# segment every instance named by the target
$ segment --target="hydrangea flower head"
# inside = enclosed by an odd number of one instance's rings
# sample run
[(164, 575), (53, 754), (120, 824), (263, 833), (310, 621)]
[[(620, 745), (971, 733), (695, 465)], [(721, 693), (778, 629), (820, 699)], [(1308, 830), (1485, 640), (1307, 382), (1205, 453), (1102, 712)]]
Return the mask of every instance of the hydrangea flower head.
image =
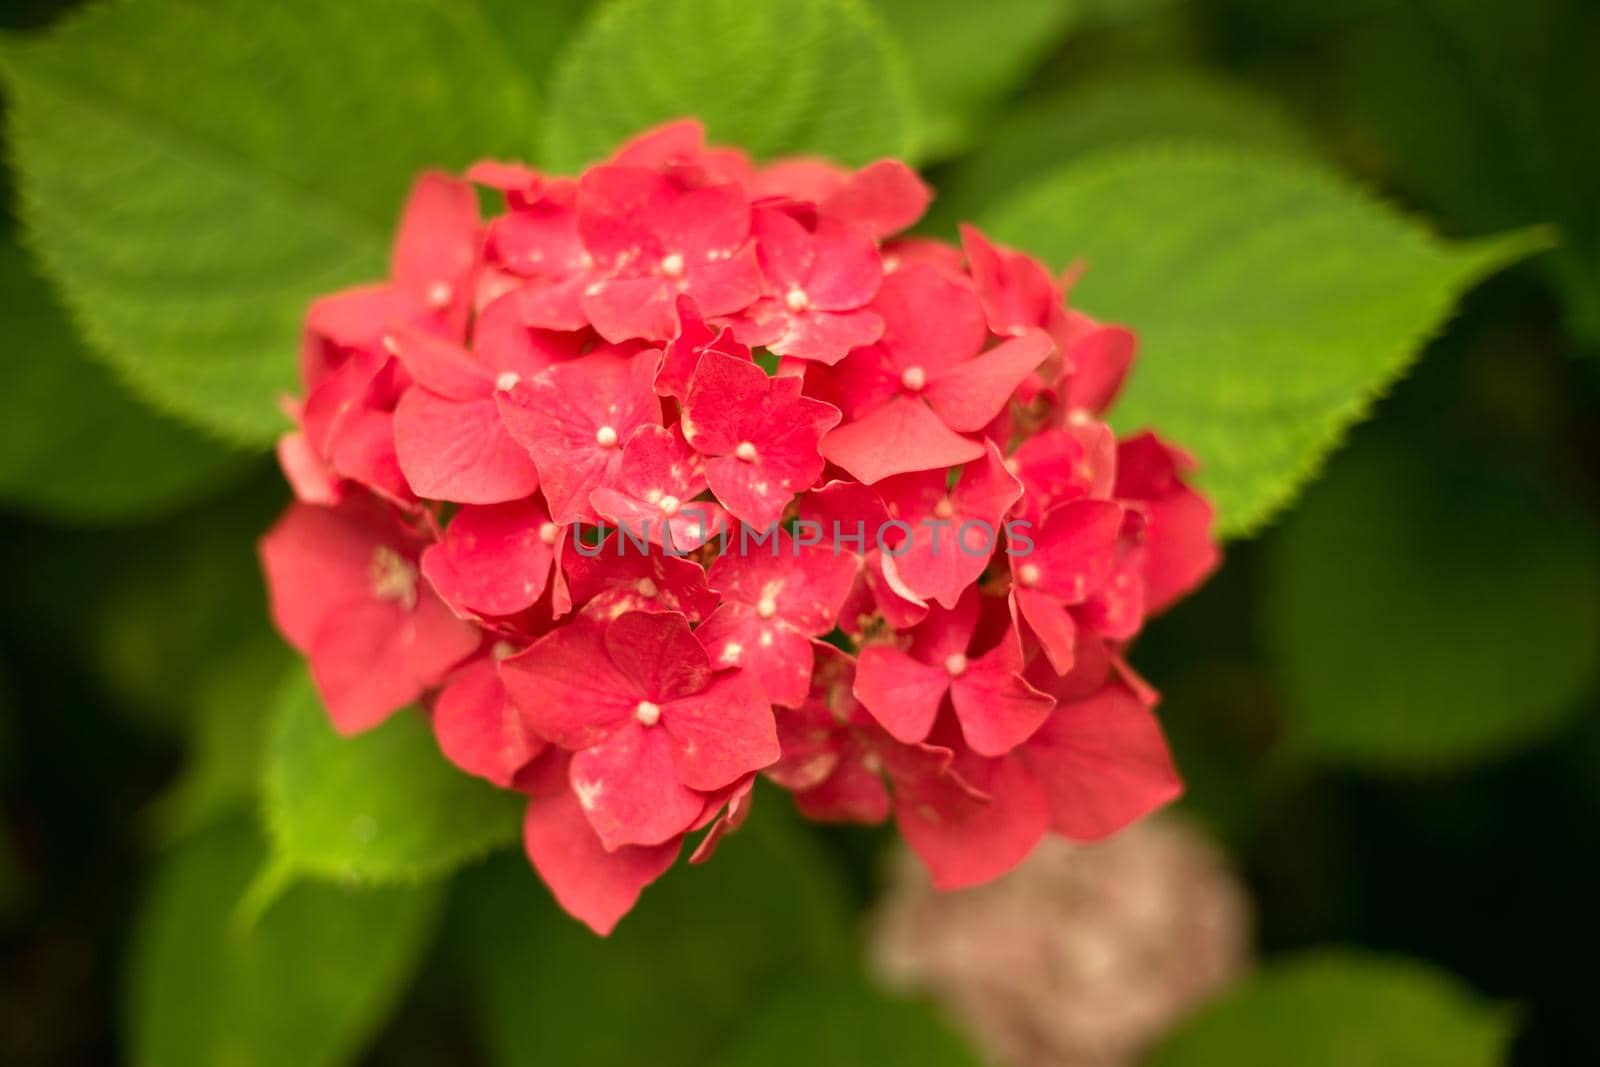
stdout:
[[(336, 727), (353, 734), (420, 702), (445, 756), (462, 770), (526, 797), (524, 849), (562, 907), (603, 935), (685, 849), (700, 863), (745, 820), (758, 776), (791, 794), (800, 812), (820, 822), (894, 822), (942, 888), (972, 885), (1004, 875), (1049, 832), (1081, 841), (1106, 836), (1172, 799), (1181, 788), (1152, 708), (1157, 698), (1124, 659), (1145, 618), (1190, 592), (1218, 564), (1210, 504), (1186, 481), (1194, 461), (1151, 431), (1120, 440), (1103, 420), (1134, 360), (1134, 334), (1066, 306), (1064, 284), (1037, 261), (963, 226), (958, 245), (905, 236), (933, 195), (906, 165), (887, 159), (854, 171), (812, 158), (755, 162), (684, 120), (647, 132), (577, 177), (492, 161), (418, 180), (400, 225), (389, 280), (319, 299), (307, 314), (303, 396), (284, 405), (297, 424), (278, 451), (297, 500), (261, 544), (275, 621), (305, 656)], [(481, 190), (504, 201), (494, 218), (479, 217)]]

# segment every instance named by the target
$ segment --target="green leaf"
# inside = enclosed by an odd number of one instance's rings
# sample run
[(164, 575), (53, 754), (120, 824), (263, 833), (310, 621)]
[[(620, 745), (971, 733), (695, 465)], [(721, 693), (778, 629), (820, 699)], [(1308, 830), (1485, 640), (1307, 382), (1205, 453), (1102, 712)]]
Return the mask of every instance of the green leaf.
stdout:
[[(877, 997), (855, 1005), (825, 1001), (875, 996), (863, 988), (842, 887), (816, 841), (792, 813), (785, 798), (762, 786), (748, 824), (724, 840), (712, 861), (701, 867), (680, 864), (651, 886), (610, 937), (602, 940), (558, 909), (523, 859), (508, 859), (467, 873), (456, 899), (457, 943), (479, 979), (484, 1033), (494, 1063), (501, 1066), (637, 1062), (644, 1048), (653, 1067), (743, 1062), (752, 1053), (768, 1064), (856, 1062), (827, 1055), (857, 1042), (864, 1051), (899, 1045), (920, 1055), (909, 1059), (882, 1055), (874, 1062), (969, 1063), (949, 1053), (950, 1041), (923, 1010)], [(867, 1040), (859, 1031), (868, 1012), (887, 1032)], [(794, 1030), (808, 1005), (821, 1008), (808, 1034)]]
[(516, 63), (542, 90), (546, 87), (558, 57), (594, 8), (596, 0), (478, 0), (487, 18), (505, 39), (507, 51), (513, 56)]
[(1428, 454), (1410, 443), (1384, 442), (1359, 446), (1341, 459), (1288, 520), (1270, 548), (1264, 606), (1268, 639), (1285, 688), (1288, 742), (1306, 754), (1331, 763), (1381, 771), (1448, 770), (1499, 756), (1544, 737), (1581, 709), (1600, 669), (1600, 530), (1533, 486), (1498, 472), (1488, 462)]
[(925, 118), (923, 148), (928, 154), (943, 155), (961, 148), (990, 108), (1018, 85), (1078, 19), (1082, 6), (1075, 0), (989, 0), (979, 4), (968, 0), (874, 0), (873, 4), (904, 46)]
[(1121, 432), (1149, 426), (1198, 455), (1200, 484), (1217, 505), (1223, 536), (1248, 535), (1284, 506), (1376, 396), (1400, 374), (1447, 317), (1457, 296), (1485, 275), (1547, 243), (1541, 232), (1521, 232), (1466, 247), (1445, 244), (1310, 163), (1231, 150), (1150, 146), (1102, 152), (1035, 184), (993, 216), (990, 227), (998, 238), (1035, 251), (1057, 266), (1080, 260), (1089, 268), (1072, 292), (1074, 304), (1102, 318), (1127, 324), (1140, 334), (1140, 357), (1111, 419)]
[(925, 230), (952, 235), (959, 221), (979, 217), (1032, 180), (1094, 151), (1152, 142), (1179, 141), (1234, 146), (1290, 155), (1313, 155), (1308, 137), (1272, 100), (1246, 87), (1201, 70), (1138, 70), (1113, 73), (1025, 103), (1001, 116), (972, 154), (962, 157), (943, 176)]
[(276, 399), (296, 386), (298, 330), (309, 299), (342, 286), (382, 277), (396, 215), (413, 176), (426, 167), (459, 167), (482, 155), (528, 155), (536, 111), (530, 85), (476, 5), (443, 0), (390, 0), (182, 3), (130, 0), (89, 6), (46, 37), (0, 50), (10, 101), (10, 141), (22, 195), (22, 214), (45, 266), (96, 350), (157, 404), (232, 438), (265, 444), (285, 426)]
[(1500, 1063), (1511, 1036), (1511, 1014), (1482, 1001), (1449, 977), (1415, 961), (1343, 951), (1322, 951), (1263, 968), (1257, 975), (1180, 1027), (1147, 1062), (1147, 1067), (1283, 1067), (1364, 1067), (1392, 1064), (1408, 1067), (1491, 1067)]
[(175, 509), (241, 472), (249, 458), (207, 440), (178, 423), (143, 407), (117, 383), (104, 367), (91, 361), (48, 285), (38, 276), (25, 251), (8, 236), (0, 236), (0, 336), (6, 337), (7, 357), (0, 361), (0, 502), (57, 521), (98, 522), (144, 519)]
[(609, 938), (602, 939), (558, 909), (522, 857), (472, 871), (463, 881), (456, 914), (479, 981), (486, 1040), (495, 1062), (505, 1067), (562, 1063), (626, 1063), (648, 1048), (652, 1067), (702, 1063), (730, 1026), (773, 985), (795, 971), (839, 971), (848, 961), (849, 937), (841, 891), (823, 857), (778, 797), (763, 791), (746, 826), (724, 840), (711, 862), (697, 867), (680, 863), (649, 888)]
[(300, 874), (375, 883), (416, 880), (441, 874), (518, 838), (524, 801), (520, 794), (500, 790), (455, 768), (441, 755), (427, 721), (416, 710), (401, 710), (379, 727), (352, 738), (336, 734), (304, 670), (297, 668), (281, 692), (266, 756), (265, 801), (274, 854), (273, 875)]
[(915, 138), (912, 92), (901, 54), (870, 12), (856, 0), (616, 0), (601, 7), (561, 60), (552, 87), (546, 121), (546, 162), (556, 169), (574, 169), (608, 155), (623, 140), (642, 129), (676, 117), (695, 116), (705, 121), (712, 140), (741, 146), (758, 158), (812, 152), (855, 165), (883, 156), (908, 154)]
[(236, 908), (242, 891), (265, 856), (258, 834), (248, 822), (238, 818), (191, 839), (164, 859), (138, 913), (126, 989), (131, 1063), (153, 1067), (244, 1067), (291, 1064), (301, 1067), (332, 1067), (352, 1061), (397, 1003), (429, 940), (443, 895), (441, 887), (425, 886), (363, 891), (322, 884), (304, 884), (290, 889), (251, 927), (238, 922)]

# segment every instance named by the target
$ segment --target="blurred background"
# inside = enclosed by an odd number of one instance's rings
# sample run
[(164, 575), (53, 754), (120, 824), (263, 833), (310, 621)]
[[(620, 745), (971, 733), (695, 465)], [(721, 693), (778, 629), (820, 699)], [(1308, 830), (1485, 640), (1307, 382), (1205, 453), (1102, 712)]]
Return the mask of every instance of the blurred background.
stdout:
[[(1077, 0), (1038, 20), (1027, 62), (981, 125), (934, 140), (926, 174), (941, 196), (925, 228), (941, 235), (1028, 179), (1089, 152), (1155, 138), (1239, 145), (1323, 161), (1441, 234), (1465, 238), (1543, 222), (1559, 227), (1561, 244), (1477, 287), (1293, 506), (1254, 538), (1230, 543), (1224, 568), (1199, 594), (1150, 626), (1132, 659), (1166, 696), (1160, 712), (1190, 790), (1175, 811), (1100, 847), (1046, 849), (998, 887), (935, 899), (906, 871), (889, 832), (806, 827), (770, 795), (747, 831), (755, 843), (663, 880), (608, 946), (556, 916), (515, 854), (472, 867), (451, 887), (409, 979), (361, 996), (382, 1004), (334, 1063), (855, 1062), (831, 1044), (914, 1009), (928, 1049), (894, 1038), (874, 1062), (1057, 1064), (1276, 1063), (1285, 1042), (1301, 1042), (1301, 1064), (1600, 1064), (1594, 969), (1600, 947), (1600, 228), (1600, 5), (1583, 0), (1141, 0)], [(203, 983), (170, 921), (249, 881), (263, 700), (290, 659), (267, 625), (253, 543), (288, 497), (269, 456), (235, 450), (142, 405), (90, 351), (17, 232), (11, 172), (0, 173), (0, 643), (0, 1063), (37, 1065), (132, 1061), (143, 1014), (168, 1010), (150, 982)], [(827, 1034), (810, 1024), (859, 988), (893, 989), (895, 998)], [(46, 30), (74, 4), (5, 0), (5, 31)], [(887, 3), (885, 18), (915, 36), (966, 5)], [(787, 1015), (744, 1026), (740, 998), (783, 992)], [(684, 1015), (738, 1036), (730, 1053), (679, 1033)], [(795, 954), (816, 956), (831, 985), (784, 986)], [(981, 21), (948, 51), (950, 71), (986, 50)], [(564, 0), (551, 25), (573, 24), (587, 4)], [(845, 930), (825, 950), (812, 921)], [(794, 888), (798, 868), (816, 868), (818, 885)]]

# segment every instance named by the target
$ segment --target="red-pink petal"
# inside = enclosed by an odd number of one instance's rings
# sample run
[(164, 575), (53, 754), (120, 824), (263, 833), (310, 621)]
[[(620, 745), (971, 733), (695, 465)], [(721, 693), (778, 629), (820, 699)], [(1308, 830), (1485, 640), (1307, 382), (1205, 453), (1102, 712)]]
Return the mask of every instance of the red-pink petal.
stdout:
[(466, 611), (491, 616), (510, 616), (531, 607), (544, 592), (550, 576), (556, 538), (560, 534), (537, 499), (526, 499), (497, 505), (461, 507), (452, 518), (440, 542), (425, 550), (420, 561), (423, 574), (446, 601)]
[(1063, 353), (1073, 369), (1068, 377), (1063, 403), (1070, 410), (1076, 409), (1098, 414), (1108, 408), (1119, 391), (1134, 360), (1137, 340), (1131, 331), (1119, 326), (1101, 326), (1080, 315), (1077, 320), (1085, 324), (1082, 332), (1063, 345)]
[(1010, 751), (1036, 732), (1055, 706), (1055, 699), (1033, 688), (1021, 677), (1022, 655), (1015, 632), (1006, 635), (995, 649), (969, 664), (967, 670), (951, 682), (952, 702), (966, 742), (980, 756), (1000, 756)]
[(933, 598), (946, 607), (954, 607), (962, 592), (975, 582), (1004, 538), (1004, 516), (1021, 494), (1021, 486), (1008, 471), (993, 443), (986, 443), (984, 458), (964, 466), (957, 484), (948, 491), (943, 470), (895, 476), (877, 484), (892, 517), (911, 526), (905, 541), (888, 551), (899, 579), (919, 598)]
[(601, 741), (631, 720), (643, 695), (617, 667), (606, 652), (603, 623), (580, 616), (545, 635), (521, 653), (501, 662), (498, 669), (507, 691), (539, 735), (569, 750), (585, 749)]
[(769, 378), (757, 365), (709, 351), (701, 360), (684, 402), (683, 428), (695, 450), (716, 458), (707, 464), (706, 477), (714, 494), (730, 513), (760, 530), (776, 522), (792, 496), (812, 486), (824, 468), (819, 441), (839, 422), (839, 411), (830, 405), (801, 395), (802, 381), (791, 377)]
[(655, 391), (662, 396), (685, 397), (692, 379), (704, 353), (710, 351), (741, 360), (751, 360), (750, 349), (735, 340), (731, 331), (726, 327), (715, 329), (708, 326), (691, 298), (681, 294), (674, 303), (677, 323), (673, 339), (666, 345), (660, 368), (654, 382)]
[(601, 350), (569, 363), (558, 364), (506, 391), (497, 392), (501, 415), (512, 438), (528, 450), (539, 473), (541, 486), (554, 519), (563, 525), (591, 519), (590, 492), (611, 480), (622, 461), (623, 446), (638, 426), (661, 423), (660, 403), (652, 388), (657, 354), (649, 350), (632, 356)]
[(1040, 591), (1013, 587), (1013, 594), (1019, 611), (1044, 652), (1055, 672), (1064, 676), (1072, 670), (1076, 662), (1077, 626), (1069, 609), (1060, 599)]
[(1110, 501), (1076, 500), (1052, 509), (1039, 526), (1027, 532), (1034, 544), (1033, 552), (1011, 556), (1013, 579), (1019, 587), (1044, 592), (1070, 604), (1081, 603), (1105, 584), (1114, 565), (1117, 540), (1123, 523), (1124, 509)]
[(295, 432), (280, 436), (276, 450), (279, 464), (299, 501), (310, 505), (332, 506), (338, 504), (342, 495), (338, 483), (321, 456), (316, 453), (303, 433)]
[(723, 260), (727, 255), (744, 246), (751, 233), (751, 211), (747, 196), (739, 186), (729, 183), (705, 186), (685, 191), (671, 200), (656, 222), (657, 230), (668, 251), (680, 254), (686, 262), (685, 275), (693, 277), (698, 267)]
[(683, 289), (709, 316), (727, 316), (743, 310), (756, 300), (762, 293), (762, 278), (754, 247), (748, 245), (721, 258), (711, 259), (690, 270), (685, 279)]
[(1146, 592), (1146, 610), (1154, 615), (1200, 584), (1220, 563), (1220, 553), (1213, 537), (1215, 510), (1205, 498), (1182, 482), (1181, 475), (1193, 467), (1193, 460), (1148, 432), (1124, 441), (1118, 448), (1116, 495), (1141, 501), (1146, 517), (1142, 569)]
[(749, 775), (727, 791), (726, 807), (723, 807), (721, 795), (708, 802), (708, 809), (722, 811), (712, 821), (709, 829), (690, 856), (689, 863), (699, 865), (711, 860), (723, 837), (739, 829), (748, 817), (752, 806), (754, 775)]
[(698, 547), (710, 536), (711, 518), (706, 508), (693, 501), (706, 487), (703, 459), (688, 448), (680, 429), (646, 425), (635, 431), (626, 444), (622, 461), (608, 484), (591, 491), (590, 502), (598, 513), (637, 537), (659, 545), (670, 545), (684, 552)]
[(711, 680), (711, 665), (703, 645), (690, 629), (686, 618), (678, 613), (640, 612), (624, 613), (606, 624), (604, 642), (610, 660), (641, 696), (661, 704), (700, 693)]
[(932, 198), (932, 192), (908, 166), (898, 160), (886, 159), (868, 165), (851, 176), (819, 203), (820, 210), (827, 216), (863, 225), (876, 237), (881, 239), (908, 228), (921, 218)]
[(1049, 807), (1043, 791), (1014, 757), (987, 762), (988, 768), (978, 786), (991, 797), (987, 803), (974, 800), (947, 782), (896, 791), (894, 801), (897, 824), (903, 836), (928, 869), (935, 887), (945, 891), (979, 885), (1007, 873), (1027, 856), (1049, 827)]
[(1011, 468), (1026, 488), (1021, 512), (1036, 524), (1054, 506), (1087, 496), (1103, 499), (1110, 497), (1115, 476), (1116, 442), (1109, 428), (1102, 423), (1096, 422), (1043, 431), (1023, 441), (1013, 454)]
[(835, 364), (854, 349), (873, 344), (882, 337), (884, 326), (882, 317), (867, 308), (843, 312), (819, 310), (786, 316), (781, 329), (766, 346), (781, 356), (809, 360), (828, 365)]
[(692, 788), (705, 791), (719, 789), (776, 761), (781, 754), (771, 708), (753, 679), (738, 671), (719, 673), (702, 692), (662, 705), (661, 723), (671, 741), (670, 753), (679, 781)]
[(681, 290), (664, 279), (654, 276), (622, 278), (599, 281), (583, 294), (581, 303), (585, 317), (605, 339), (614, 343), (635, 339), (664, 341), (671, 336), (675, 326), (674, 304)]
[(796, 807), (808, 818), (820, 822), (839, 822), (875, 825), (886, 819), (892, 810), (890, 794), (881, 774), (872, 770), (859, 760), (843, 762), (826, 780), (812, 788), (795, 794)]
[(1053, 829), (1075, 840), (1095, 840), (1110, 834), (1176, 798), (1183, 790), (1158, 723), (1150, 709), (1124, 686), (1110, 683), (1088, 699), (1060, 706), (1019, 753), (1048, 796)]
[(971, 359), (933, 374), (924, 395), (936, 414), (952, 429), (965, 432), (978, 432), (1001, 413), (1019, 385), (1053, 350), (1053, 343), (1044, 331), (1029, 331)]
[(461, 669), (440, 692), (433, 706), (433, 727), (442, 752), (459, 768), (508, 789), (519, 772), (546, 749), (546, 743), (532, 733), (501, 682), (494, 659), (485, 656)]
[(670, 868), (681, 848), (680, 839), (649, 847), (627, 846), (607, 851), (586, 818), (578, 800), (567, 784), (564, 763), (553, 761), (559, 778), (557, 790), (543, 790), (531, 797), (524, 822), (524, 847), (530, 861), (563, 909), (605, 937), (636, 902), (642, 890)]
[(890, 645), (869, 645), (860, 652), (853, 689), (854, 695), (872, 715), (896, 740), (909, 744), (924, 740), (931, 730), (950, 683), (949, 672), (942, 666), (931, 666)]
[(812, 642), (806, 635), (780, 619), (762, 618), (754, 608), (743, 604), (725, 601), (696, 632), (716, 666), (740, 668), (755, 681), (767, 702), (793, 708), (804, 700), (810, 685), (812, 666)]
[(366, 600), (340, 609), (322, 624), (308, 651), (313, 677), (337, 731), (352, 735), (378, 725), (395, 711), (413, 701), (480, 645), (479, 630), (456, 618), (430, 590), (419, 587), (415, 607), (410, 611), (397, 602)]
[(291, 645), (301, 652), (307, 652), (326, 618), (338, 608), (372, 599), (374, 556), (381, 548), (401, 559), (414, 558), (421, 541), (400, 525), (386, 509), (369, 497), (358, 496), (333, 509), (297, 503), (290, 507), (260, 542), (260, 553), (266, 575), (273, 621)]
[(1049, 321), (1052, 308), (1061, 305), (1062, 293), (1042, 263), (1016, 252), (993, 244), (974, 226), (963, 224), (960, 228), (961, 242), (992, 333), (1003, 336), (1020, 334), (1030, 328), (1043, 326)]
[(470, 298), (465, 281), (476, 261), (481, 241), (477, 194), (470, 183), (432, 171), (419, 177), (412, 187), (391, 259), (391, 275), (396, 282), (419, 294), (428, 305), (439, 310), (454, 306), (464, 313)]
[(646, 555), (614, 533), (605, 542), (592, 548), (567, 545), (563, 560), (573, 603), (585, 608), (586, 613), (602, 618), (613, 618), (627, 611), (678, 612), (697, 623), (716, 609), (717, 599), (707, 586), (705, 569), (688, 558), (667, 555), (656, 548)]
[(416, 386), (406, 392), (394, 414), (394, 444), (398, 463), (408, 485), (419, 497), (465, 504), (493, 504), (525, 497), (539, 487), (539, 473), (527, 450), (513, 440), (502, 421), (496, 400), (491, 396), (465, 401), (448, 400)]
[(862, 418), (835, 428), (821, 442), (822, 455), (864, 483), (872, 484), (892, 475), (955, 466), (980, 458), (984, 453), (984, 445), (951, 431), (921, 400), (901, 395)]
[(741, 603), (762, 617), (781, 620), (814, 637), (831, 630), (855, 577), (856, 563), (851, 555), (837, 552), (826, 537), (806, 543), (779, 529), (763, 540), (743, 539), (713, 562), (708, 575), (711, 587), (729, 602)]
[(919, 264), (907, 266), (885, 278), (872, 307), (883, 319), (885, 326), (881, 344), (898, 372), (918, 368), (932, 382), (938, 373), (968, 360), (978, 353), (988, 334), (982, 307), (970, 287), (957, 282), (931, 267)]
[(681, 783), (674, 765), (675, 747), (659, 723), (650, 727), (631, 720), (599, 744), (574, 754), (568, 771), (572, 786), (587, 819), (608, 851), (627, 845), (658, 845), (682, 835), (700, 816), (705, 802), (702, 795)]
[(366, 601), (345, 606), (318, 631), (307, 652), (314, 683), (336, 731), (349, 736), (378, 726), (394, 712), (421, 697), (423, 686), (410, 671), (408, 643), (403, 639), (404, 610), (397, 604)]
[(415, 382), (441, 397), (456, 400), (478, 399), (489, 395), (494, 385), (494, 375), (462, 346), (413, 327), (400, 327), (386, 338), (386, 346), (400, 361)]

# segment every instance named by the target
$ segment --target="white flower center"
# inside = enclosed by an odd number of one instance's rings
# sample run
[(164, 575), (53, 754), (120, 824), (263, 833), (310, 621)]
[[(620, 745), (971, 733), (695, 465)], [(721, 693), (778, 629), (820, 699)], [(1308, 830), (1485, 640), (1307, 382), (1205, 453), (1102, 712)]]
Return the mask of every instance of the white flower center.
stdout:
[(919, 392), (927, 385), (926, 372), (919, 366), (914, 366), (905, 369), (902, 374), (901, 379), (902, 384), (905, 389), (912, 392)]
[(938, 501), (934, 509), (934, 513), (937, 518), (944, 519), (950, 519), (955, 513), (955, 509), (952, 501), (947, 497)]
[(805, 291), (796, 286), (789, 289), (785, 297), (785, 302), (790, 312), (800, 312), (806, 310), (809, 306), (809, 297)]
[(961, 653), (953, 653), (946, 658), (944, 666), (948, 674), (952, 677), (959, 677), (967, 670), (968, 664), (967, 657)]
[(427, 302), (434, 308), (439, 309), (449, 305), (453, 297), (453, 290), (449, 282), (439, 281), (432, 284), (428, 289), (426, 295)]
[(757, 612), (760, 617), (764, 619), (773, 617), (776, 613), (777, 608), (774, 597), (769, 594), (762, 597), (757, 604)]
[(643, 577), (636, 584), (636, 589), (639, 595), (647, 599), (652, 599), (659, 595), (659, 589), (655, 582), (649, 577)]
[(369, 583), (372, 594), (377, 600), (398, 602), (408, 611), (415, 607), (417, 600), (418, 571), (415, 564), (387, 545), (379, 545), (374, 551), (369, 567)]
[(1025, 563), (1018, 569), (1018, 578), (1023, 586), (1030, 587), (1036, 586), (1041, 577), (1040, 569), (1035, 563)]
[(685, 260), (682, 254), (674, 252), (663, 257), (659, 264), (662, 274), (674, 278), (681, 276), (685, 267)]
[(635, 718), (642, 724), (646, 726), (654, 726), (658, 721), (661, 714), (661, 708), (655, 703), (648, 701), (640, 701), (635, 710)]
[(749, 441), (744, 441), (739, 444), (735, 450), (735, 454), (738, 459), (745, 462), (753, 462), (757, 457), (757, 450), (753, 443)]
[(677, 497), (670, 495), (666, 495), (661, 498), (658, 505), (661, 512), (668, 517), (675, 515), (679, 510), (681, 502)]
[(602, 448), (608, 448), (615, 447), (618, 442), (618, 434), (615, 428), (608, 426), (602, 426), (596, 432), (595, 439), (598, 446)]
[(495, 385), (496, 389), (500, 391), (507, 392), (515, 388), (520, 381), (520, 377), (515, 371), (504, 371), (496, 378)]
[(552, 521), (541, 524), (539, 531), (539, 536), (542, 543), (546, 545), (554, 545), (559, 536), (560, 530), (559, 525)]

